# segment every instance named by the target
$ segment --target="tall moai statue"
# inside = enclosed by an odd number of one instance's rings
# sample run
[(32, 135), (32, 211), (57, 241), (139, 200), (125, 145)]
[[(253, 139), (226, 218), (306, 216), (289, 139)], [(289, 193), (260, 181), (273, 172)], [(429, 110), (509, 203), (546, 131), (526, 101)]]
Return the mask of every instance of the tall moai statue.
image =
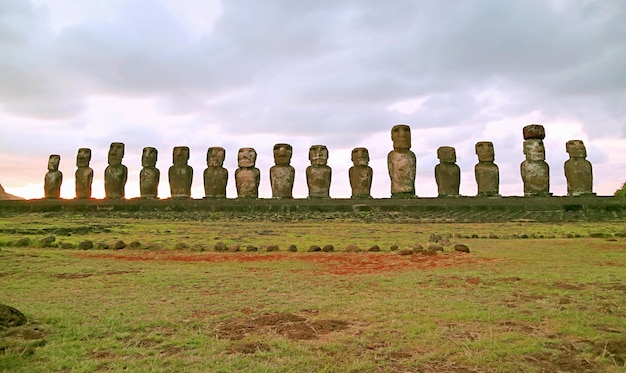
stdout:
[(60, 198), (60, 190), (63, 178), (62, 172), (59, 170), (60, 156), (56, 154), (49, 155), (48, 166), (47, 165), (48, 170), (44, 179), (44, 197), (47, 199), (56, 199)]
[(330, 193), (329, 195), (332, 175), (332, 169), (327, 164), (329, 153), (327, 147), (324, 145), (312, 145), (309, 150), (309, 159), (312, 164), (306, 168), (306, 175), (308, 190), (309, 191), (308, 198), (317, 199), (323, 199), (330, 198)]
[(170, 186), (170, 190), (172, 198), (191, 198), (191, 187), (193, 179), (193, 169), (188, 163), (190, 152), (189, 147), (185, 146), (178, 146), (173, 148), (173, 165), (169, 168), (168, 177)]
[(488, 197), (499, 196), (499, 167), (494, 163), (495, 155), (493, 144), (494, 143), (487, 141), (476, 142), (475, 151), (479, 161), (475, 166), (474, 170), (476, 182), (478, 187), (478, 196), (483, 197)]
[(210, 147), (207, 151), (207, 158), (206, 156), (207, 167), (203, 173), (205, 193), (205, 198), (210, 198), (221, 199), (226, 198), (226, 190), (228, 178), (228, 171), (223, 166), (225, 158), (225, 149), (221, 147)]
[(440, 161), (440, 163), (435, 166), (435, 177), (438, 188), (438, 197), (459, 197), (460, 181), (460, 169), (456, 162), (456, 153), (455, 148), (448, 146), (443, 146), (438, 148), (437, 152), (437, 156)]
[(76, 162), (77, 169), (75, 173), (75, 190), (77, 199), (91, 199), (92, 193), (93, 170), (90, 166), (91, 154), (91, 149), (87, 148), (79, 148), (77, 153)]
[(260, 170), (255, 167), (257, 154), (254, 148), (240, 148), (238, 152), (238, 168), (235, 172), (235, 179), (238, 198), (243, 199), (258, 198), (258, 192), (260, 181)]
[(370, 159), (368, 149), (361, 147), (352, 149), (351, 158), (353, 165), (349, 170), (349, 179), (352, 191), (351, 198), (356, 199), (367, 199), (371, 198), (371, 188), (373, 177), (373, 171), (369, 164)]
[(270, 180), (272, 192), (272, 198), (281, 199), (289, 199), (293, 198), (292, 194), (295, 177), (295, 171), (294, 167), (290, 165), (293, 150), (291, 145), (279, 143), (274, 145), (273, 150), (275, 165), (270, 168)]
[(417, 162), (415, 154), (410, 150), (411, 146), (411, 134), (410, 127), (405, 124), (399, 124), (392, 127), (391, 132), (391, 136), (393, 143), (393, 149), (387, 156), (388, 170), (391, 181), (391, 198), (411, 198), (415, 197), (415, 190), (416, 170)]
[(127, 180), (128, 171), (126, 166), (121, 163), (124, 156), (125, 146), (122, 142), (112, 142), (108, 154), (108, 165), (105, 170), (104, 176), (105, 190), (105, 199), (121, 199), (125, 198), (125, 187)]
[(568, 196), (575, 196), (596, 195), (592, 192), (593, 187), (592, 164), (586, 159), (587, 155), (586, 149), (582, 140), (569, 140), (566, 144), (566, 150), (570, 158), (564, 163), (564, 170), (567, 181), (567, 190)]
[(142, 164), (142, 169), (140, 172), (140, 197), (146, 199), (153, 199), (158, 198), (158, 187), (160, 180), (160, 170), (156, 168), (156, 165), (158, 157), (158, 150), (153, 147), (143, 147), (142, 156), (141, 160)]
[(543, 142), (545, 135), (545, 131), (543, 125), (534, 124), (523, 127), (524, 145), (524, 152), (526, 159), (520, 164), (520, 171), (524, 186), (524, 195), (528, 197), (533, 197), (550, 196), (549, 187), (549, 166), (545, 161), (545, 148)]

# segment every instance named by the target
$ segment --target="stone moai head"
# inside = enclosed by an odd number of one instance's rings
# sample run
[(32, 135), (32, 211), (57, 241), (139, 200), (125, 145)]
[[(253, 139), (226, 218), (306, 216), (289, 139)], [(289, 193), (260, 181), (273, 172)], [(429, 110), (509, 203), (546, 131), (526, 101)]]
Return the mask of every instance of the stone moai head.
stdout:
[(152, 147), (144, 147), (142, 153), (142, 157), (141, 159), (143, 168), (144, 167), (155, 167), (156, 165), (157, 160), (158, 156), (158, 151), (156, 148)]
[(289, 165), (292, 157), (292, 146), (288, 144), (284, 144), (275, 144), (273, 148), (273, 152), (275, 163), (276, 165), (280, 165), (284, 166)]
[(222, 167), (225, 159), (225, 149), (221, 147), (210, 147), (207, 151), (207, 166), (210, 167)]
[(441, 163), (455, 163), (456, 161), (456, 152), (454, 147), (446, 146), (442, 146), (437, 149), (437, 156)]
[(352, 150), (351, 157), (354, 166), (367, 166), (369, 163), (370, 158), (369, 157), (369, 153), (367, 148), (359, 147), (360, 148), (355, 148)]
[(586, 158), (587, 156), (586, 148), (582, 140), (570, 140), (566, 142), (566, 150), (570, 157), (571, 158)]
[(90, 163), (91, 157), (91, 149), (87, 148), (79, 148), (77, 153), (76, 162), (76, 166), (79, 167), (88, 167)]
[(108, 154), (108, 164), (111, 165), (120, 165), (124, 156), (125, 145), (123, 143), (119, 142), (115, 142), (111, 143), (110, 148)]
[(58, 171), (60, 160), (60, 155), (54, 154), (53, 154), (49, 156), (48, 165), (48, 170), (51, 171)]
[(256, 162), (257, 154), (254, 148), (240, 148), (238, 152), (238, 167), (245, 168), (254, 167)]
[(183, 165), (187, 165), (187, 163), (189, 159), (189, 154), (190, 152), (189, 147), (185, 146), (178, 146), (173, 148), (173, 164), (177, 166)]
[(326, 165), (328, 160), (328, 148), (324, 145), (312, 145), (309, 150), (309, 159), (312, 165)]
[(411, 134), (410, 127), (405, 124), (399, 124), (392, 127), (391, 132), (391, 136), (393, 143), (394, 149), (411, 149)]
[(545, 137), (545, 129), (543, 125), (537, 124), (531, 124), (524, 127), (523, 128), (523, 134), (524, 140), (533, 139), (538, 139), (543, 140)]
[(543, 141), (539, 139), (534, 139), (532, 138), (524, 141), (524, 152), (527, 161), (535, 162), (540, 161), (545, 161), (545, 148), (543, 144)]
[(494, 143), (486, 141), (476, 142), (475, 149), (476, 153), (478, 157), (479, 162), (493, 162), (495, 158), (495, 154), (493, 144)]

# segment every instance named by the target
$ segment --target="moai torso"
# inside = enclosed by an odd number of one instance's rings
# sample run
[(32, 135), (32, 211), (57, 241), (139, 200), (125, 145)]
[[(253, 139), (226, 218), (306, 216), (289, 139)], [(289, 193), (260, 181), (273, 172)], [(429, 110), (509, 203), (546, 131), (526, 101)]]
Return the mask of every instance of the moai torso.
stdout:
[(55, 154), (50, 155), (48, 163), (48, 171), (45, 176), (44, 181), (44, 194), (45, 198), (50, 199), (56, 199), (60, 198), (60, 190), (63, 178), (62, 173), (58, 169), (60, 161), (60, 156)]
[(240, 148), (238, 154), (238, 168), (235, 172), (235, 179), (238, 198), (246, 199), (247, 198), (258, 198), (258, 192), (260, 181), (260, 170), (255, 167), (257, 152), (252, 148)]
[(456, 155), (454, 147), (444, 146), (437, 149), (437, 153), (440, 163), (435, 166), (435, 177), (438, 188), (438, 197), (450, 197), (459, 196), (460, 180), (460, 169), (456, 163)]
[(193, 177), (193, 168), (187, 164), (189, 157), (189, 148), (185, 146), (178, 146), (173, 149), (173, 166), (170, 167), (168, 173), (171, 195), (174, 198), (191, 198), (191, 188)]
[(415, 197), (415, 191), (416, 169), (417, 163), (415, 154), (410, 150), (411, 144), (411, 134), (409, 125), (396, 125), (391, 129), (391, 134), (394, 150), (389, 153), (387, 158), (388, 168), (391, 184), (391, 198), (410, 198)]
[(352, 159), (353, 165), (349, 170), (349, 179), (352, 191), (351, 198), (356, 199), (371, 198), (371, 188), (373, 176), (373, 169), (368, 165), (369, 161), (369, 151), (365, 148), (356, 148), (352, 150)]
[(566, 150), (569, 154), (570, 158), (564, 163), (564, 170), (567, 181), (567, 191), (569, 196), (575, 196), (594, 195), (593, 190), (592, 164), (586, 159), (587, 154), (584, 144), (581, 140), (571, 140), (566, 143)]
[(332, 169), (327, 165), (328, 155), (328, 150), (326, 146), (322, 145), (314, 145), (310, 147), (309, 154), (309, 160), (311, 161), (311, 165), (306, 168), (306, 176), (309, 193), (308, 198), (330, 198), (329, 192), (331, 183), (332, 173)]
[(207, 152), (207, 167), (204, 171), (203, 177), (204, 177), (205, 198), (226, 198), (226, 191), (228, 176), (228, 171), (222, 166), (225, 159), (225, 149), (218, 147), (210, 147)]
[(91, 158), (91, 150), (88, 148), (80, 148), (77, 153), (76, 163), (77, 169), (75, 172), (75, 186), (76, 198), (81, 199), (90, 199), (92, 195), (93, 169), (89, 165)]
[(109, 165), (106, 167), (104, 176), (105, 186), (105, 198), (110, 199), (123, 199), (125, 196), (125, 186), (127, 179), (127, 173), (128, 175), (127, 167), (121, 164), (124, 154), (124, 143), (112, 143), (109, 150), (108, 157), (108, 161)]
[(549, 196), (549, 167), (545, 160), (545, 151), (542, 139), (529, 139), (524, 141), (524, 152), (526, 156), (526, 160), (520, 165), (520, 171), (524, 186), (524, 195), (528, 197), (537, 196)]
[(144, 147), (142, 154), (142, 169), (140, 172), (140, 194), (141, 198), (150, 199), (157, 198), (158, 192), (158, 187), (160, 180), (160, 172), (156, 167), (155, 168), (158, 156), (158, 152), (156, 148), (152, 147)]
[(479, 162), (476, 164), (474, 169), (476, 182), (478, 187), (478, 196), (486, 197), (495, 196), (499, 196), (499, 168), (494, 162), (495, 155), (492, 142), (477, 142), (475, 147)]
[(276, 144), (273, 149), (275, 165), (270, 168), (270, 180), (272, 191), (272, 198), (293, 198), (292, 194), (295, 177), (295, 169), (290, 164), (292, 153), (292, 147), (288, 144)]

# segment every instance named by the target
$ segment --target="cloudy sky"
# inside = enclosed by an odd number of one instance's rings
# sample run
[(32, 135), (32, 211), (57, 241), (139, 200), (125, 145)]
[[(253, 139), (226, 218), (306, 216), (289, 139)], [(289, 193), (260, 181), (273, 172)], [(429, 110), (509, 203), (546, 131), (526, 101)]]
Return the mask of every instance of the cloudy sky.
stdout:
[(305, 175), (310, 145), (326, 144), (333, 175), (330, 196), (343, 199), (351, 195), (348, 179), (351, 148), (368, 147), (374, 172), (373, 197), (384, 198), (391, 194), (385, 156), (392, 148), (390, 128), (402, 122), (411, 125), (413, 149), (418, 158), (417, 195), (430, 198), (438, 195), (434, 175), (438, 146), (455, 146), (461, 171), (461, 195), (476, 195), (474, 143), (492, 140), (501, 174), (501, 195), (523, 195), (519, 166), (524, 159), (522, 127), (535, 122), (546, 126), (546, 157), (551, 169), (551, 193), (566, 195), (563, 163), (568, 159), (564, 143), (570, 139), (583, 139), (594, 168), (594, 192), (610, 196), (626, 179), (626, 4), (623, 0), (536, 0), (514, 1), (488, 0), (301, 1), (283, 0), (109, 0), (100, 2), (77, 0), (0, 0), (0, 182), (9, 193), (29, 198), (41, 198), (49, 154), (61, 154), (60, 170), (64, 173), (62, 198), (74, 198), (75, 157), (79, 147), (92, 148), (93, 197), (104, 197), (103, 177), (110, 142), (126, 143), (124, 163), (129, 169), (126, 197), (138, 197), (142, 147), (153, 146), (159, 150), (160, 197), (170, 197), (166, 171), (172, 164), (172, 147), (183, 145), (191, 147), (190, 165), (194, 168), (193, 198), (204, 196), (202, 176), (208, 146), (221, 146), (227, 149), (225, 167), (230, 171), (228, 197), (236, 197), (234, 178), (239, 147), (254, 147), (258, 153), (257, 167), (261, 170), (260, 197), (271, 198), (268, 169), (273, 165), (272, 144), (285, 142), (294, 146), (295, 198), (308, 196)]

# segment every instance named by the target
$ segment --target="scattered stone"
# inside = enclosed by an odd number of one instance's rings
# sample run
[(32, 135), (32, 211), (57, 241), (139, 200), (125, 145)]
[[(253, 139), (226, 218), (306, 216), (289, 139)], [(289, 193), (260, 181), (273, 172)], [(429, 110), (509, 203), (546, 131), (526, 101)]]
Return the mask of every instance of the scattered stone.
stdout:
[(176, 250), (187, 250), (189, 247), (186, 243), (180, 242), (176, 244), (174, 248)]
[(414, 252), (419, 252), (424, 251), (424, 249), (422, 245), (418, 243), (417, 243), (413, 245), (412, 248)]
[(489, 234), (488, 238), (491, 239), (499, 239), (499, 236), (495, 234)]
[(31, 239), (29, 238), (22, 238), (18, 240), (14, 243), (15, 248), (16, 247), (26, 247), (31, 245)]
[(214, 251), (219, 252), (223, 252), (227, 250), (227, 249), (226, 245), (223, 242), (219, 241), (221, 242), (217, 242), (214, 246)]
[(94, 246), (93, 242), (89, 240), (87, 240), (79, 243), (78, 248), (82, 250), (89, 250), (93, 248)]
[(0, 304), (0, 327), (14, 327), (24, 325), (27, 321), (26, 316), (20, 311), (13, 307), (4, 304)]
[(309, 249), (308, 248), (308, 252), (317, 252), (321, 251), (321, 248), (319, 246), (315, 245), (311, 245)]
[(258, 251), (258, 247), (257, 247), (253, 245), (247, 245), (246, 250), (246, 252), (256, 252)]
[(527, 239), (530, 237), (526, 234), (523, 234), (519, 237), (522, 239)]
[(200, 244), (196, 244), (192, 246), (192, 250), (198, 252), (204, 252), (205, 250), (205, 249), (204, 245)]
[(54, 236), (48, 236), (44, 238), (40, 241), (41, 248), (42, 247), (51, 247), (52, 243), (56, 240), (56, 237)]
[(279, 251), (279, 246), (277, 245), (269, 245), (268, 247), (267, 245), (266, 251), (268, 252), (272, 252)]
[(119, 240), (115, 243), (114, 248), (117, 250), (125, 249), (126, 245), (123, 240)]
[(442, 252), (444, 251), (443, 246), (436, 244), (432, 244), (428, 246), (428, 251), (435, 252), (441, 251)]
[(129, 245), (129, 247), (135, 249), (141, 247), (141, 243), (139, 241), (135, 240), (136, 241), (132, 241)]
[(288, 247), (287, 251), (288, 250), (290, 252), (297, 252), (298, 250), (296, 245), (292, 244)]
[(101, 250), (105, 250), (109, 249), (109, 244), (105, 242), (101, 242), (97, 244), (96, 248)]
[(322, 251), (325, 252), (334, 252), (334, 246), (332, 245), (324, 245), (326, 246), (322, 247)]
[(238, 244), (232, 244), (227, 248), (228, 252), (238, 252), (240, 249), (240, 245)]
[(361, 250), (357, 245), (351, 244), (349, 245), (347, 245), (345, 249), (346, 252), (360, 252)]
[(63, 249), (74, 249), (75, 247), (75, 245), (71, 243), (61, 242), (60, 244), (60, 248)]
[(398, 246), (396, 245), (392, 245), (390, 248), (391, 251), (396, 251), (398, 250)]
[(415, 253), (413, 249), (411, 248), (407, 248), (400, 250), (398, 253), (398, 255), (413, 255)]
[(464, 244), (457, 244), (454, 246), (454, 250), (458, 252), (460, 252), (469, 253), (470, 251), (469, 247)]
[(375, 245), (371, 246), (368, 250), (368, 252), (380, 252), (381, 250), (379, 246), (378, 245)]

